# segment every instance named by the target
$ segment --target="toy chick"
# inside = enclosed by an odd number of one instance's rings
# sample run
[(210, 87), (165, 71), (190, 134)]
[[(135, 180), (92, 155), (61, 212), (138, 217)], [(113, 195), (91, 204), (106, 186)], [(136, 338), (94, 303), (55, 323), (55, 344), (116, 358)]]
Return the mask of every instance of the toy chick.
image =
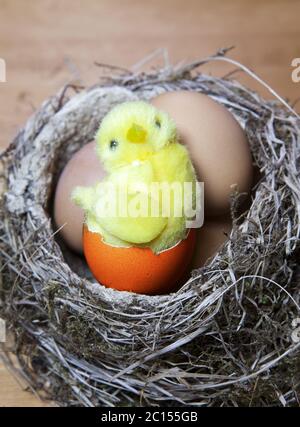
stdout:
[[(169, 249), (185, 238), (187, 234), (186, 221), (186, 209), (179, 208), (180, 212), (174, 206), (166, 213), (163, 208), (167, 203), (166, 196), (163, 191), (153, 192), (153, 184), (166, 184), (171, 186), (175, 183), (179, 184), (190, 183), (194, 189), (196, 181), (196, 175), (186, 147), (179, 143), (175, 124), (169, 116), (148, 103), (140, 101), (122, 103), (113, 108), (103, 119), (96, 135), (97, 153), (107, 173), (105, 180), (92, 187), (77, 187), (73, 192), (72, 197), (73, 201), (84, 209), (86, 225), (90, 231), (99, 233), (107, 244), (123, 247), (137, 246), (148, 247), (155, 253)], [(113, 205), (112, 195), (107, 184), (113, 184), (125, 189), (127, 207), (133, 206), (137, 199), (145, 201), (147, 207), (141, 212), (135, 208), (135, 214), (131, 215), (127, 212), (103, 215), (103, 203)], [(174, 192), (168, 194), (170, 204), (176, 205)], [(195, 202), (195, 195), (193, 191), (190, 209)], [(149, 208), (156, 205), (155, 215)]]

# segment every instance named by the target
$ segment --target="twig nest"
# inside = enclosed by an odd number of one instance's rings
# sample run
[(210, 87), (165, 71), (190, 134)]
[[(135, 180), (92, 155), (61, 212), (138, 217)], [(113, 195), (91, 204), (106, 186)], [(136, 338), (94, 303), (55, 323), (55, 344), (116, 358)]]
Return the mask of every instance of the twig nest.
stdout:
[[(192, 73), (199, 63), (180, 68), (167, 68), (147, 74), (123, 74), (70, 96), (74, 88), (68, 87), (44, 103), (1, 156), (3, 166), (2, 179), (6, 190), (1, 199), (0, 240), (2, 283), (0, 313), (14, 337), (14, 348), (24, 376), (34, 389), (61, 405), (190, 405), (251, 405), (297, 404), (295, 384), (299, 383), (299, 344), (292, 337), (292, 320), (298, 317), (299, 293), (296, 265), (299, 246), (300, 198), (299, 162), (300, 158), (299, 118), (278, 102), (265, 101), (235, 81)], [(254, 190), (250, 210), (242, 217), (234, 219), (234, 226), (229, 240), (205, 267), (193, 272), (192, 276), (178, 292), (162, 296), (145, 296), (104, 288), (92, 279), (83, 260), (69, 251), (60, 240), (52, 219), (53, 192), (62, 169), (73, 154), (92, 139), (102, 117), (118, 102), (141, 99), (147, 100), (165, 91), (175, 91), (181, 89), (200, 92), (208, 95), (231, 111), (243, 127), (250, 142), (254, 164), (261, 170), (261, 178)], [(236, 197), (231, 208), (234, 217)], [(9, 363), (9, 350), (4, 353)]]

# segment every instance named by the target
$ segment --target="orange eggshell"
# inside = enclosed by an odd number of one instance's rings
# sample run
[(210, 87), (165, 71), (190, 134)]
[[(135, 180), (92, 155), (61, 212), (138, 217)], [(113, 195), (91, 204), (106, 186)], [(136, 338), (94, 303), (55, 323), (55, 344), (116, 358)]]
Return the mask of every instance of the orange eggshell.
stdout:
[(196, 241), (196, 233), (195, 229), (191, 229), (186, 239), (175, 246), (158, 254), (154, 254), (149, 248), (132, 247), (128, 248), (111, 246), (103, 242), (101, 236), (88, 230), (87, 226), (83, 226), (83, 246), (86, 259), (90, 269), (94, 276), (99, 282), (107, 287), (113, 288), (122, 291), (126, 291), (144, 294), (163, 294), (174, 290), (187, 270), (192, 258)]

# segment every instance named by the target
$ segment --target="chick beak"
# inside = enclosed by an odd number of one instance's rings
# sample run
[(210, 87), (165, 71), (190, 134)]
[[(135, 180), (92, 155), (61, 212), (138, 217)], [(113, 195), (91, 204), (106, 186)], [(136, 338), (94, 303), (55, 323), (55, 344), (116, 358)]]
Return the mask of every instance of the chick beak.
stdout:
[(131, 127), (129, 129), (127, 133), (127, 138), (129, 142), (134, 143), (144, 143), (146, 142), (147, 132), (143, 127), (135, 123), (133, 123)]

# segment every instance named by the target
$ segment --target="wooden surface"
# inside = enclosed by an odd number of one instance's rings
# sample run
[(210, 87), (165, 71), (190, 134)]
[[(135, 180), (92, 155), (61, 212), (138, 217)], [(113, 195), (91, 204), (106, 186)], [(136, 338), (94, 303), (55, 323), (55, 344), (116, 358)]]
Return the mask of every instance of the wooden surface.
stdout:
[[(188, 61), (212, 54), (219, 48), (233, 45), (237, 47), (230, 55), (251, 68), (283, 96), (295, 100), (300, 97), (300, 83), (293, 83), (291, 77), (291, 60), (300, 56), (300, 1), (278, 0), (202, 0), (85, 0), (52, 1), (48, 0), (0, 0), (0, 57), (6, 60), (7, 68), (7, 83), (0, 83), (0, 148), (5, 148), (19, 128), (41, 102), (70, 80), (81, 79), (84, 84), (94, 83), (98, 79), (99, 69), (94, 66), (94, 61), (129, 67), (159, 48), (167, 48), (171, 62)], [(0, 363), (0, 406), (39, 406), (40, 402), (32, 395), (23, 391)], [(217, 62), (214, 66), (207, 66), (205, 71), (221, 76), (233, 68)], [(239, 79), (265, 96), (270, 96), (250, 79), (240, 74)], [(163, 62), (157, 58), (156, 63)]]
[(21, 383), (19, 379), (18, 379), (8, 371), (0, 362), (0, 407), (17, 407), (15, 406), (29, 407), (33, 406), (37, 407), (41, 406), (45, 406), (47, 405), (38, 398), (39, 397), (34, 396), (31, 392), (27, 391), (25, 385)]

